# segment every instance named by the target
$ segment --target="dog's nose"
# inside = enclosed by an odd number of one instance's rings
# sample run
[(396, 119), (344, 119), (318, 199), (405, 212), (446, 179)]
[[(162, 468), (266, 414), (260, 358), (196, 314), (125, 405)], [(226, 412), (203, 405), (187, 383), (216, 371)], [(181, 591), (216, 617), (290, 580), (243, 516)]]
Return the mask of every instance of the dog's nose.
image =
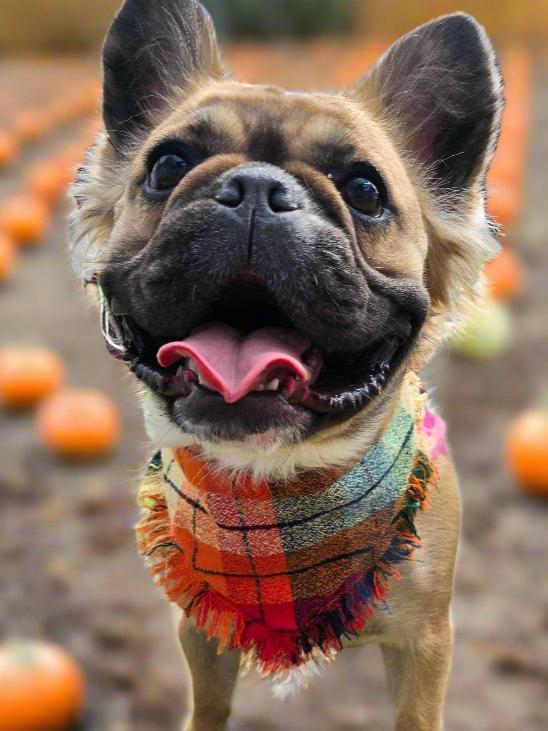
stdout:
[(215, 196), (217, 202), (230, 208), (250, 208), (261, 209), (269, 213), (282, 213), (296, 211), (302, 208), (303, 202), (298, 183), (283, 171), (269, 165), (236, 169), (223, 181)]

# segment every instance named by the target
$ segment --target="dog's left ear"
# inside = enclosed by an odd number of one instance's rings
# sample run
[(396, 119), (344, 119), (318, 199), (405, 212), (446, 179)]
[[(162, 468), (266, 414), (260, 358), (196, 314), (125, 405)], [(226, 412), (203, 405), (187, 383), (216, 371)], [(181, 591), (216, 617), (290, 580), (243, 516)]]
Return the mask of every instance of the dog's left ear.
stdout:
[(427, 23), (403, 37), (385, 53), (357, 89), (357, 94), (374, 106), (396, 135), (397, 143), (428, 178), (432, 192), (461, 194), (478, 185), (482, 186), (496, 145), (503, 107), (502, 83), (493, 48), (483, 28), (471, 17), (462, 13), (455, 13)]
[(108, 32), (103, 51), (104, 83), (103, 117), (109, 140), (116, 149), (131, 141), (134, 135), (151, 128), (158, 120), (158, 115), (169, 108), (170, 101), (176, 93), (192, 82), (207, 78), (220, 78), (224, 74), (211, 18), (198, 0), (125, 0)]

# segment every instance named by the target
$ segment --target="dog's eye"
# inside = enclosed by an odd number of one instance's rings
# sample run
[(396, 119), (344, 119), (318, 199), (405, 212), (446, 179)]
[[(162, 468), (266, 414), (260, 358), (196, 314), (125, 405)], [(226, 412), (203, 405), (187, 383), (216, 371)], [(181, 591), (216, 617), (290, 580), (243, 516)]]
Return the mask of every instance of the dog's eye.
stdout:
[(350, 178), (345, 184), (342, 191), (344, 199), (349, 205), (360, 213), (372, 217), (379, 217), (383, 211), (383, 199), (376, 185), (370, 180), (364, 177), (358, 176)]
[(172, 154), (167, 154), (160, 157), (154, 164), (148, 176), (148, 187), (151, 191), (164, 193), (174, 189), (187, 172), (188, 166), (185, 160), (178, 155)]

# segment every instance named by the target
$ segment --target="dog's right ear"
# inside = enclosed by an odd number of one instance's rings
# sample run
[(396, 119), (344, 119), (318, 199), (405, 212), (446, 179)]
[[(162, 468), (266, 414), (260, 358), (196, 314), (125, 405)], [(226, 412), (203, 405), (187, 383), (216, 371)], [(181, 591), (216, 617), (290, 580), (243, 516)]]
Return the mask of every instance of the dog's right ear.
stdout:
[(114, 20), (107, 35), (103, 51), (104, 87), (103, 118), (109, 140), (117, 150), (132, 140), (135, 135), (152, 127), (163, 110), (169, 110), (169, 101), (173, 95), (190, 83), (207, 78), (222, 78), (223, 68), (212, 22), (207, 12), (197, 0), (126, 0)]

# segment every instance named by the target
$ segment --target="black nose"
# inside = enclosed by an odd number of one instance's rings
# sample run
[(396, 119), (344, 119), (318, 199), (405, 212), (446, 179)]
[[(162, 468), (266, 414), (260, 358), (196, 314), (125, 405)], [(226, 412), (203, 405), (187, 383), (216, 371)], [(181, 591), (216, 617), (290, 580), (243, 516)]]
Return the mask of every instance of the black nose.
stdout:
[(271, 165), (253, 165), (232, 170), (223, 181), (215, 196), (216, 201), (222, 205), (232, 208), (250, 208), (261, 209), (269, 213), (278, 213), (291, 212), (302, 208), (304, 196), (299, 184), (290, 176), (282, 170)]

